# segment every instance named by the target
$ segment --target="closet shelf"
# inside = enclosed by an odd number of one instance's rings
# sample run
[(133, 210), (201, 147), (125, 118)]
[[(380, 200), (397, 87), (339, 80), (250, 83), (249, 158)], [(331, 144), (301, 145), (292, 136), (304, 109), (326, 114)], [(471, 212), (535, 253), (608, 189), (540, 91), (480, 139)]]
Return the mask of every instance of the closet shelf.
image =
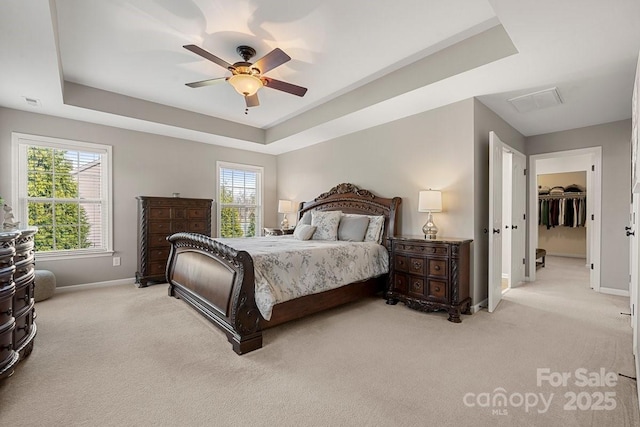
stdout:
[(564, 192), (566, 193), (558, 194), (539, 194), (538, 197), (540, 200), (553, 199), (560, 199), (575, 198), (586, 197), (587, 193), (585, 192)]

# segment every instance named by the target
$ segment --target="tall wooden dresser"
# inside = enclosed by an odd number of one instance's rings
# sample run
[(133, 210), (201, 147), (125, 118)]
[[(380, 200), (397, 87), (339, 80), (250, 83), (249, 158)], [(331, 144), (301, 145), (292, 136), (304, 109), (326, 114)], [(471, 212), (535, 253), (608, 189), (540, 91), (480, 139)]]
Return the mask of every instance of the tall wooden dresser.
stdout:
[(446, 310), (449, 314), (449, 322), (461, 323), (460, 314), (470, 314), (471, 299), (470, 294), (470, 246), (473, 240), (452, 238), (441, 238), (428, 240), (418, 236), (394, 236), (392, 240), (390, 285), (386, 295), (388, 304), (395, 304), (400, 300), (411, 308), (423, 311)]
[(169, 235), (179, 232), (191, 232), (211, 236), (211, 217), (212, 199), (201, 199), (170, 197), (160, 197), (138, 196), (138, 270), (136, 274), (136, 284), (140, 287), (145, 287), (150, 282), (166, 282), (166, 266), (170, 248), (170, 244), (166, 239)]
[(0, 379), (9, 376), (13, 373), (14, 367), (20, 360), (28, 356), (32, 351), (36, 334), (34, 290), (35, 269), (34, 238), (38, 228), (31, 228), (23, 230), (0, 232)]

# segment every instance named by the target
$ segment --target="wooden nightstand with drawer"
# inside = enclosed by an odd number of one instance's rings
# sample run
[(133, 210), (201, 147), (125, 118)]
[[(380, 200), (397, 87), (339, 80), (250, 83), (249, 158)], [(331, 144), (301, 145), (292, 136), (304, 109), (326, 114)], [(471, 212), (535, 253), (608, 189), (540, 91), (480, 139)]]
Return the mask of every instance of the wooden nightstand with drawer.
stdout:
[(427, 312), (441, 310), (446, 310), (449, 314), (448, 320), (455, 323), (461, 322), (460, 314), (470, 314), (471, 299), (469, 286), (470, 268), (470, 247), (472, 240), (451, 238), (426, 239), (416, 236), (395, 236), (392, 241), (389, 289), (386, 294), (387, 303), (392, 305), (400, 301), (411, 308)]

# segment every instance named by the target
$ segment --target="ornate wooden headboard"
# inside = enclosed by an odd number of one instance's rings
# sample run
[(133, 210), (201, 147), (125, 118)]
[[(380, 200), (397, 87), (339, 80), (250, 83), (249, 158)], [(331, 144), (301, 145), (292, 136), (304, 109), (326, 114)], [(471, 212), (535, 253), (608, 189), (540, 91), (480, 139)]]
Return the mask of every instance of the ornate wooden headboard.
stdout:
[(311, 201), (299, 203), (298, 220), (299, 222), (305, 212), (314, 210), (325, 211), (330, 211), (339, 210), (346, 213), (369, 215), (381, 215), (385, 217), (385, 225), (383, 229), (383, 238), (382, 243), (389, 248), (389, 243), (388, 238), (396, 235), (397, 231), (397, 226), (396, 215), (402, 200), (400, 197), (386, 198), (375, 196), (371, 191), (359, 188), (353, 184), (349, 183), (343, 183), (334, 187)]

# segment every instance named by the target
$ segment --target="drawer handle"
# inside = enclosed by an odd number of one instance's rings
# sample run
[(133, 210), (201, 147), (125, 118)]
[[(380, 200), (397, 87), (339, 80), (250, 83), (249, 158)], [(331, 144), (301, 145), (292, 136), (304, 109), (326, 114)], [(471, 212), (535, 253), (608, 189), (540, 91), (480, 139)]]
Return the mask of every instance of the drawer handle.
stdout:
[(440, 287), (438, 286), (435, 287), (435, 292), (440, 292)]
[(31, 299), (28, 293), (26, 293), (22, 299), (27, 303), (30, 302), (30, 298)]
[(0, 350), (12, 350), (13, 346), (12, 343), (10, 343), (0, 347)]
[(415, 283), (414, 281), (414, 287), (415, 289), (419, 289), (421, 286), (420, 282), (416, 281)]
[(439, 265), (435, 265), (434, 268), (437, 272), (438, 271), (441, 269)]
[(422, 263), (418, 261), (414, 261), (413, 264), (414, 269), (420, 269), (422, 267)]
[(2, 312), (0, 312), (0, 314), (7, 315), (7, 316), (11, 316), (13, 312), (12, 309), (13, 308), (8, 308), (6, 311)]

